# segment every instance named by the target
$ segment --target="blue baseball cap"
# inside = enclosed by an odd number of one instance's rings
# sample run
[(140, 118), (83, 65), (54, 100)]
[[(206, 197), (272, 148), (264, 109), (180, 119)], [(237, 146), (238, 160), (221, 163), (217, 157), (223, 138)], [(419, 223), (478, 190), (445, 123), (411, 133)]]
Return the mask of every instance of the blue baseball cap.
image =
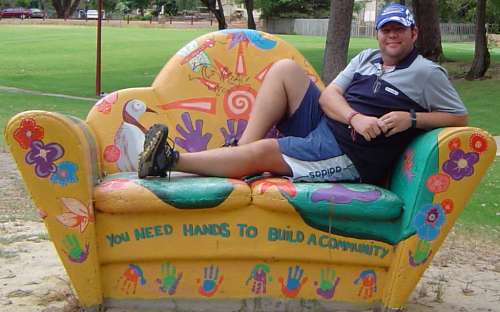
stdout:
[(380, 29), (384, 25), (389, 22), (396, 22), (403, 25), (403, 26), (408, 27), (415, 26), (415, 21), (413, 15), (409, 9), (405, 6), (400, 4), (393, 3), (384, 7), (380, 12), (376, 19), (376, 30)]

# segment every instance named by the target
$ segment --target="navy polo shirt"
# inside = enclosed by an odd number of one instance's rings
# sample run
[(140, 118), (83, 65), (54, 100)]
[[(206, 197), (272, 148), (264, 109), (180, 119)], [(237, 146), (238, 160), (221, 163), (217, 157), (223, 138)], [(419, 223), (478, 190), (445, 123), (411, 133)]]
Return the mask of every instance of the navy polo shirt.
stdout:
[[(438, 111), (462, 115), (467, 114), (466, 108), (448, 79), (446, 70), (437, 64), (425, 59), (414, 50), (396, 66), (389, 68), (383, 68), (381, 56), (379, 50), (367, 49), (358, 54), (336, 78), (333, 82), (344, 91), (344, 97), (353, 109), (365, 115), (379, 117), (392, 111), (409, 111), (413, 109), (417, 112), (425, 112)], [(351, 131), (346, 124), (330, 119), (329, 124), (341, 148), (353, 162), (360, 175), (362, 182), (377, 184), (385, 179), (408, 144), (425, 130), (411, 128), (386, 138), (383, 134), (368, 142), (358, 133), (354, 141), (351, 136)]]

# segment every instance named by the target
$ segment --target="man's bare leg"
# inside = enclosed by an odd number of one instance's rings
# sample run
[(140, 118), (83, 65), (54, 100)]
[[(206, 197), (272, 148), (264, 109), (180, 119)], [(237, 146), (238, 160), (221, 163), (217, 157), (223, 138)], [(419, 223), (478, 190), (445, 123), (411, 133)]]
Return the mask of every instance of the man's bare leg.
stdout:
[(258, 93), (246, 128), (242, 136), (239, 141), (240, 145), (247, 144), (264, 138), (269, 130), (284, 117), (293, 114), (299, 106), (309, 86), (310, 80), (303, 68), (290, 59), (285, 59), (277, 62), (271, 67)]
[(211, 176), (240, 178), (244, 176), (256, 174), (264, 172), (270, 172), (279, 175), (284, 175), (289, 176), (292, 174), (290, 169), (283, 159), (276, 139), (264, 139), (247, 144), (229, 148), (219, 148), (200, 152), (180, 154), (177, 162), (172, 170)]

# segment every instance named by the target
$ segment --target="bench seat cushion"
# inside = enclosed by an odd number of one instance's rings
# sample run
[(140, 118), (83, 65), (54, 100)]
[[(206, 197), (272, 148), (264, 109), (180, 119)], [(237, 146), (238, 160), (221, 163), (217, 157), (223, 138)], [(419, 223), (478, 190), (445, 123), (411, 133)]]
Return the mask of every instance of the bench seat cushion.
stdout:
[(285, 212), (290, 211), (290, 205), (296, 211), (309, 226), (326, 232), (364, 239), (379, 240), (393, 244), (401, 240), (401, 217), (404, 205), (403, 201), (395, 194), (389, 190), (372, 185), (362, 184), (336, 183), (293, 183), (286, 179), (274, 178), (269, 178), (253, 182), (252, 187), (253, 204), (263, 208)]
[(182, 209), (206, 209), (210, 208), (225, 209), (233, 209), (248, 206), (252, 200), (249, 186), (240, 180), (223, 178), (193, 176), (180, 174), (171, 176), (170, 180), (166, 178), (158, 178), (138, 179), (137, 173), (126, 172), (109, 175), (98, 185), (94, 189), (95, 208), (101, 212), (114, 213), (134, 213), (157, 212)]
[(322, 231), (365, 239), (372, 239), (392, 243), (400, 239), (400, 219), (403, 209), (403, 202), (393, 193), (377, 186), (362, 184), (332, 183), (294, 183), (282, 178), (267, 178), (248, 184), (240, 180), (234, 179), (207, 177), (180, 174), (167, 178), (158, 178), (138, 179), (136, 173), (118, 173), (106, 177), (94, 190), (95, 208), (99, 211), (107, 213), (137, 213), (162, 212), (183, 209), (236, 209), (253, 205), (257, 208), (295, 214), (311, 227)]

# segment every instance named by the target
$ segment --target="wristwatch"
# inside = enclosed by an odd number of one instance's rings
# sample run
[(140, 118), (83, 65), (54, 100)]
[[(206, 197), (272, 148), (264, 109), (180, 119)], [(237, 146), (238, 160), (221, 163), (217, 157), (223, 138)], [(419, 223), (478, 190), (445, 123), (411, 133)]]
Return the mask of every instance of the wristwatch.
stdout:
[(417, 118), (416, 113), (414, 109), (412, 109), (410, 110), (411, 126), (412, 128), (416, 128), (417, 124)]

